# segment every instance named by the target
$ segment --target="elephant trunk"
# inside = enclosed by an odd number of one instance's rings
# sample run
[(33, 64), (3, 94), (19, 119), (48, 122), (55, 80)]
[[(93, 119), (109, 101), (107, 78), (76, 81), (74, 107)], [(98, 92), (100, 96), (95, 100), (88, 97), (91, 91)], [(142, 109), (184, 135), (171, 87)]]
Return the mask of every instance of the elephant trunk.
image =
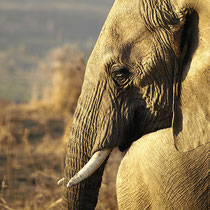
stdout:
[(74, 118), (71, 127), (68, 146), (65, 163), (64, 180), (63, 205), (63, 209), (70, 209), (74, 210), (85, 209), (92, 209), (96, 206), (99, 188), (100, 188), (103, 172), (106, 161), (94, 172), (92, 170), (92, 175), (80, 183), (76, 185), (69, 188), (67, 184), (71, 178), (75, 176), (87, 163), (90, 159), (92, 155), (93, 151), (92, 152), (93, 147), (96, 143), (97, 132), (98, 106), (96, 100), (95, 94), (91, 95), (81, 94), (74, 116)]
[[(70, 188), (66, 186), (69, 179), (73, 177), (84, 165), (87, 160), (83, 155), (77, 157), (73, 157), (72, 158), (70, 154), (68, 154), (66, 160), (65, 179), (66, 181), (64, 186), (63, 201), (63, 208), (66, 209), (78, 210), (81, 209), (94, 209), (96, 205), (97, 201), (98, 193), (101, 183), (103, 171), (104, 170), (105, 162), (102, 165), (97, 171), (93, 173), (94, 174), (82, 182)], [(70, 150), (75, 151), (75, 147)]]

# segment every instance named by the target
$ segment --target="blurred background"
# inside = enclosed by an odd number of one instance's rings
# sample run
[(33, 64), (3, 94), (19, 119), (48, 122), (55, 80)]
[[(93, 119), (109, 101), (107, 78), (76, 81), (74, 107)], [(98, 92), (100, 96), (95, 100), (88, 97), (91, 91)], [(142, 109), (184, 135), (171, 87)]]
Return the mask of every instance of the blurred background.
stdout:
[[(80, 92), (87, 60), (93, 48), (105, 20), (114, 0), (0, 0), (0, 209), (60, 209), (62, 189), (55, 184), (62, 175), (66, 144), (64, 136), (69, 134), (67, 127), (71, 120)], [(111, 157), (105, 171), (97, 209), (117, 209), (115, 189), (115, 178), (121, 155), (115, 153)]]
[(0, 98), (18, 103), (27, 102), (30, 100), (34, 83), (36, 83), (34, 76), (35, 71), (39, 68), (40, 62), (43, 62), (45, 57), (48, 56), (49, 52), (58, 47), (62, 47), (68, 45), (73, 49), (79, 50), (83, 53), (85, 60), (89, 57), (90, 52), (91, 52), (105, 19), (112, 5), (114, 0), (28, 0), (0, 0), (0, 69), (1, 73), (0, 78)]

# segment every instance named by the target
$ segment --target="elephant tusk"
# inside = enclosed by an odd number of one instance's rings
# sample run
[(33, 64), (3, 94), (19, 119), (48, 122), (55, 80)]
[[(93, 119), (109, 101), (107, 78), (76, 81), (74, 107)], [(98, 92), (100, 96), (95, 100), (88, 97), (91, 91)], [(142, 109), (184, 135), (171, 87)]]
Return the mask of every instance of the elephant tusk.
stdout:
[[(75, 176), (71, 178), (67, 185), (67, 187), (71, 187), (76, 185), (90, 176), (97, 170), (108, 156), (110, 154), (111, 150), (112, 149), (106, 149), (99, 151), (95, 153), (94, 154), (90, 160), (87, 163)], [(63, 184), (65, 179), (66, 178), (62, 178), (56, 183), (59, 185)]]
[(60, 185), (64, 182), (65, 178), (61, 178), (57, 183), (59, 185)]
[[(99, 151), (95, 153), (94, 154), (84, 167), (75, 175), (73, 176), (67, 184), (67, 187), (71, 187), (76, 185), (84, 180), (90, 176), (101, 166), (104, 161), (108, 156), (111, 152), (111, 149), (106, 149)], [(64, 177), (57, 182), (58, 185), (61, 185), (64, 181)]]

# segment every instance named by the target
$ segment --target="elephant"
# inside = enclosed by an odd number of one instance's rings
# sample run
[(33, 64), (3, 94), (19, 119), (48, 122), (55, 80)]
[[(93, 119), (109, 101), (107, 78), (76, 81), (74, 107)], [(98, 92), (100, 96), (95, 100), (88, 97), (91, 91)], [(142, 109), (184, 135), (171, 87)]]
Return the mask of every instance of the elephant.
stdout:
[(208, 209), (207, 188), (208, 155), (210, 134), (209, 77), (210, 71), (210, 54), (209, 47), (210, 27), (209, 23), (210, 15), (210, 5), (208, 1), (198, 0), (115, 0), (88, 61), (81, 93), (74, 115), (68, 137), (68, 145), (65, 162), (64, 177), (57, 183), (63, 185), (63, 209), (95, 209), (104, 169), (110, 153), (113, 148), (117, 147), (126, 153), (121, 162), (117, 176), (117, 197), (119, 209)]
[(162, 129), (143, 136), (140, 140), (134, 142), (127, 152), (122, 161), (118, 170), (117, 179), (117, 196), (119, 209), (130, 209), (134, 210), (141, 209), (170, 210), (168, 209), (183, 210), (194, 209), (192, 210), (208, 209), (208, 186), (209, 182), (208, 178), (209, 162), (208, 158), (209, 148), (208, 144), (200, 146), (196, 149), (186, 152), (178, 152), (174, 146), (174, 140), (171, 134), (171, 128)]

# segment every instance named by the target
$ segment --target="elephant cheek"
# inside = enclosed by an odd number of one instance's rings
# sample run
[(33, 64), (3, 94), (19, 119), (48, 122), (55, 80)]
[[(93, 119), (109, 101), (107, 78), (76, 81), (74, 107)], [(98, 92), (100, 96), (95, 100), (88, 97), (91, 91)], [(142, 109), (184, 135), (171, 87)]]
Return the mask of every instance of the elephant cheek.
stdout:
[[(129, 147), (131, 143), (135, 140), (136, 132), (135, 126), (133, 126), (133, 122), (132, 121), (133, 117), (133, 113), (128, 114), (127, 110), (123, 112), (119, 111), (118, 112), (114, 109), (111, 109), (113, 110), (109, 112), (109, 115), (105, 115), (104, 120), (101, 126), (101, 128), (97, 135), (96, 139), (96, 143), (93, 148), (92, 153), (93, 154), (97, 151), (110, 148), (111, 149), (115, 147), (119, 147), (122, 151)], [(122, 112), (123, 113), (127, 113), (126, 116), (123, 116)]]
[(94, 145), (93, 146), (92, 151), (92, 155), (96, 152), (105, 149), (110, 148), (110, 149), (114, 147), (114, 141), (112, 139), (113, 125), (111, 121), (111, 117), (109, 116), (108, 120), (106, 115), (105, 117), (104, 115), (104, 119), (99, 128), (97, 128), (98, 130), (96, 138), (96, 141)]

